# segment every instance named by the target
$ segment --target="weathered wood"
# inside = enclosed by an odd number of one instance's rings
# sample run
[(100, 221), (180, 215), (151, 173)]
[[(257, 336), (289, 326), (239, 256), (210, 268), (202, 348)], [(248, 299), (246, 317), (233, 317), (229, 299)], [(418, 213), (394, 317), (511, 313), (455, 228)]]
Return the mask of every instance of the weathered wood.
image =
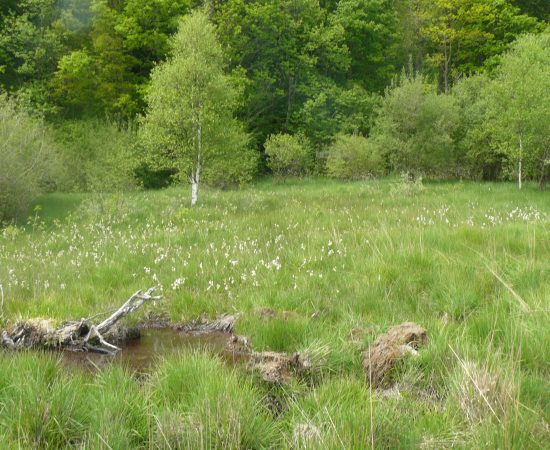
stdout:
[(107, 342), (99, 332), (95, 326), (92, 326), (88, 334), (84, 340), (84, 344), (89, 348), (89, 342), (96, 338), (105, 349), (109, 352), (115, 353), (119, 351), (120, 348)]
[(16, 348), (15, 344), (6, 331), (3, 331), (2, 334), (2, 338), (1, 342), (2, 346), (3, 346), (11, 350), (15, 350)]
[(159, 300), (162, 296), (153, 296), (154, 288), (150, 288), (144, 293), (140, 290), (134, 294), (115, 312), (97, 326), (91, 323), (91, 319), (82, 319), (78, 321), (65, 322), (60, 326), (55, 328), (50, 320), (36, 319), (17, 323), (10, 333), (3, 331), (1, 335), (0, 346), (13, 350), (28, 348), (57, 348), (78, 351), (87, 351), (114, 354), (120, 350), (120, 348), (106, 341), (103, 335), (111, 330), (116, 323), (142, 306), (145, 302)]
[(138, 309), (144, 303), (147, 301), (156, 301), (161, 299), (161, 296), (151, 296), (155, 289), (154, 286), (142, 294), (141, 290), (138, 291), (133, 295), (114, 313), (108, 318), (102, 322), (96, 327), (97, 331), (100, 335), (105, 333), (116, 323), (122, 318)]

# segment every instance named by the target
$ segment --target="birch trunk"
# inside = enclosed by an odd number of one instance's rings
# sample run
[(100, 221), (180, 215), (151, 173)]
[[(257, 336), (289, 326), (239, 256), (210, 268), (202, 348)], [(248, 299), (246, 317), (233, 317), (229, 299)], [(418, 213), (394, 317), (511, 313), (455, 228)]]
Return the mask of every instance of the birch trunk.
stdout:
[(446, 39), (445, 38), (444, 45), (444, 91), (447, 95), (449, 92), (449, 66), (450, 56), (448, 56), (447, 45)]
[(191, 205), (195, 206), (198, 201), (199, 187), (201, 171), (202, 157), (202, 127), (200, 122), (197, 129), (197, 164), (195, 172), (191, 178), (192, 187), (191, 198)]
[(199, 184), (195, 179), (195, 177), (192, 178), (191, 195), (191, 205), (194, 206), (195, 206), (198, 200), (198, 194)]

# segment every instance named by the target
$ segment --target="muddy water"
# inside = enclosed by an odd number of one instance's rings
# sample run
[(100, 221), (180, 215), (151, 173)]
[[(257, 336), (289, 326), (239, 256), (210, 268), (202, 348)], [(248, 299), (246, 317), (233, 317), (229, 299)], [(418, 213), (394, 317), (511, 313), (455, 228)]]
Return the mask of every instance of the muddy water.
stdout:
[(68, 351), (62, 352), (62, 361), (69, 369), (83, 369), (92, 372), (112, 364), (123, 366), (133, 371), (144, 374), (152, 370), (159, 358), (176, 354), (180, 351), (194, 349), (220, 355), (227, 359), (227, 355), (224, 351), (230, 335), (223, 333), (212, 333), (192, 335), (168, 329), (141, 329), (141, 337), (130, 341), (120, 346), (122, 350), (113, 356), (87, 352), (72, 352)]

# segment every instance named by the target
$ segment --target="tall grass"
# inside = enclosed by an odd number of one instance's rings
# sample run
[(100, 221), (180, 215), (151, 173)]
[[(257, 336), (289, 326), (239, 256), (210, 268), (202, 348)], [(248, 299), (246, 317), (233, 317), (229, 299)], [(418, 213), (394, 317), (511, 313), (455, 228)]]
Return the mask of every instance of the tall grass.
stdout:
[[(125, 195), (53, 195), (40, 199), (41, 210), (27, 223), (0, 230), (0, 283), (4, 290), (3, 324), (21, 317), (46, 316), (61, 320), (90, 316), (113, 308), (137, 289), (158, 284), (166, 300), (154, 307), (178, 322), (228, 312), (241, 312), (236, 332), (249, 336), (257, 350), (304, 351), (315, 353), (320, 370), (313, 378), (272, 390), (238, 366), (233, 368), (209, 354), (187, 353), (165, 359), (145, 381), (115, 367), (88, 379), (68, 372), (48, 356), (0, 354), (0, 443), (12, 446), (144, 448), (370, 448), (449, 448), (545, 448), (550, 440), (550, 366), (549, 295), (550, 281), (550, 203), (548, 195), (529, 186), (521, 193), (509, 184), (427, 183), (422, 190), (404, 193), (392, 179), (374, 182), (288, 181), (283, 185), (264, 182), (237, 192), (207, 191), (199, 208), (187, 208), (187, 190), (173, 188), (158, 192), (136, 192)], [(417, 321), (429, 331), (429, 345), (396, 369), (397, 388), (387, 392), (369, 391), (360, 364), (360, 353), (377, 334), (402, 321)], [(266, 318), (261, 309), (273, 308), (276, 317)], [(349, 337), (353, 329), (360, 331), (356, 340)]]

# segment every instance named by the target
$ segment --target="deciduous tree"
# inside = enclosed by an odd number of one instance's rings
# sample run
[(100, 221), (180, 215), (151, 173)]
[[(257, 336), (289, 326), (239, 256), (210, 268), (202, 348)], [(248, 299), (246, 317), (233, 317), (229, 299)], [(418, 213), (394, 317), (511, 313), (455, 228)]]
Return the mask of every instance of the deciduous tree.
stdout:
[(490, 86), (487, 124), (497, 145), (505, 152), (516, 168), (518, 186), (521, 190), (524, 177), (538, 177), (542, 188), (544, 186), (550, 165), (550, 33), (547, 32), (539, 35), (530, 35), (520, 38), (503, 58), (494, 81)]
[(398, 60), (399, 37), (398, 32), (398, 20), (395, 0), (340, 0), (335, 12), (331, 17), (331, 22), (335, 25), (339, 25), (344, 29), (345, 43), (350, 52), (351, 60), (349, 75), (352, 79), (361, 82), (362, 86), (370, 92), (382, 91), (388, 85), (402, 61)]
[(524, 15), (507, 0), (420, 0), (417, 15), (421, 24), (420, 33), (429, 43), (427, 60), (439, 73), (441, 91), (449, 92), (453, 82), (464, 76), (482, 69), (487, 62), (504, 51), (513, 40), (523, 33), (536, 30), (539, 26), (535, 18)]
[(147, 114), (143, 121), (142, 136), (149, 151), (149, 160), (157, 169), (176, 169), (180, 178), (188, 180), (192, 185), (191, 198), (192, 206), (197, 203), (201, 176), (214, 168), (223, 168), (226, 163), (235, 172), (235, 164), (241, 164), (240, 182), (251, 176), (254, 157), (247, 149), (248, 138), (233, 115), (238, 97), (238, 93), (230, 76), (225, 74), (222, 48), (217, 40), (214, 28), (203, 11), (196, 11), (182, 20), (179, 30), (172, 41), (172, 54), (168, 60), (154, 69), (151, 79), (151, 85), (146, 97), (148, 105)]
[(347, 49), (344, 44), (344, 29), (340, 26), (327, 23), (327, 12), (320, 7), (318, 0), (228, 0), (218, 8), (214, 18), (218, 26), (221, 41), (226, 51), (232, 67), (243, 67), (246, 73), (245, 102), (239, 110), (239, 115), (247, 125), (259, 146), (264, 143), (267, 136), (281, 132), (291, 132), (301, 129), (300, 112), (305, 100), (318, 93), (319, 86), (326, 85), (325, 81), (344, 77), (350, 62)]
[(451, 96), (437, 93), (436, 86), (428, 82), (421, 76), (410, 77), (403, 74), (398, 83), (387, 91), (381, 105), (373, 132), (373, 137), (390, 163), (393, 170), (407, 172), (415, 176), (420, 174), (439, 177), (454, 174), (456, 164), (454, 133), (458, 126), (459, 112), (454, 100)]

